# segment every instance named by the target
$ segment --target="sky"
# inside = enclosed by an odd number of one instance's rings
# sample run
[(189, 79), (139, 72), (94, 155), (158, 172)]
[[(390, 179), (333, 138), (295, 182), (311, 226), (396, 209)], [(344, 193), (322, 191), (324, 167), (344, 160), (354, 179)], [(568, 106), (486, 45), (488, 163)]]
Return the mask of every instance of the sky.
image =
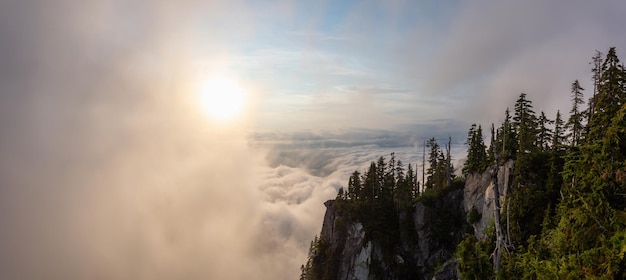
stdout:
[[(569, 112), (570, 84), (577, 78), (590, 97), (591, 60), (594, 53), (616, 46), (619, 57), (626, 49), (624, 1), (541, 0), (373, 1), (210, 0), (152, 1), (0, 0), (0, 248), (0, 279), (295, 279), (305, 259), (309, 243), (320, 231), (324, 209), (323, 202), (334, 197), (353, 170), (364, 170), (370, 161), (393, 153), (405, 163), (419, 163), (424, 138), (452, 139), (456, 167), (462, 165), (466, 131), (472, 123), (497, 124), (522, 91), (527, 93), (535, 108), (553, 118), (557, 111)], [(205, 112), (198, 97), (204, 84), (215, 76), (234, 81), (245, 94), (242, 111), (230, 119), (215, 118)]]

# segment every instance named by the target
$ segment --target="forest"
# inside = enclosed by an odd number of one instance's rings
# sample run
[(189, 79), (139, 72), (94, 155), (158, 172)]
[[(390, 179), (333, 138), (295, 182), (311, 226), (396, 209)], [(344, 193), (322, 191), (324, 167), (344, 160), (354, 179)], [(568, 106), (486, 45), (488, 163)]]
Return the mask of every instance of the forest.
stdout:
[[(472, 173), (480, 173), (511, 160), (514, 162), (513, 179), (510, 191), (501, 207), (507, 207), (488, 229), (484, 238), (477, 238), (472, 231), (466, 230), (462, 241), (454, 245), (458, 271), (462, 279), (626, 279), (626, 69), (618, 58), (615, 48), (611, 48), (604, 54), (597, 51), (590, 61), (593, 89), (583, 89), (577, 79), (572, 82), (570, 94), (571, 108), (567, 115), (557, 111), (553, 119), (542, 112), (537, 113), (527, 94), (521, 93), (511, 108), (504, 108), (504, 121), (499, 125), (490, 124), (490, 132), (485, 132), (480, 124), (471, 124), (467, 137), (467, 159), (461, 169), (463, 176), (455, 176), (448, 145), (441, 147), (434, 138), (427, 141), (429, 167), (426, 173), (427, 180), (423, 186), (419, 186), (412, 164), (406, 167), (391, 154), (388, 159), (381, 157), (362, 174), (356, 171), (350, 176), (347, 189), (339, 191), (336, 200), (344, 213), (363, 223), (369, 238), (377, 240), (391, 252), (402, 235), (410, 234), (410, 221), (404, 218), (416, 202), (428, 203), (453, 189), (464, 188), (464, 177)], [(328, 267), (321, 267), (313, 260), (328, 245), (316, 237), (311, 246), (307, 263), (303, 265), (301, 279), (332, 279), (333, 272)], [(477, 218), (470, 210), (466, 218), (450, 217), (447, 226), (467, 229)], [(327, 264), (342, 256), (328, 256)], [(410, 263), (405, 266), (404, 270), (411, 271)]]

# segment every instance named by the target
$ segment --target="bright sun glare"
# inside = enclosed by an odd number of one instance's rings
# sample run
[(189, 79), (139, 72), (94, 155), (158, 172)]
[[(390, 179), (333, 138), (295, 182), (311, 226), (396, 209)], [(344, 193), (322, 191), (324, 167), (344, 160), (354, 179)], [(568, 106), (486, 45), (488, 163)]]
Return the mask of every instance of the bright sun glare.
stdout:
[(205, 113), (212, 117), (223, 120), (229, 120), (238, 116), (241, 112), (244, 106), (246, 94), (238, 82), (232, 79), (223, 77), (214, 77), (207, 80), (201, 85), (200, 94), (200, 104)]

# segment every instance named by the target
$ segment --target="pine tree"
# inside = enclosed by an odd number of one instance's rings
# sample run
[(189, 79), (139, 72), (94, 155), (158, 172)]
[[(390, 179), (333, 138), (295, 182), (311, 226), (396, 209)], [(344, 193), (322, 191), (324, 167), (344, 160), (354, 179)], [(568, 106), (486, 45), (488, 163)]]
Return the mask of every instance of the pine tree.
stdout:
[(386, 165), (384, 176), (384, 183), (383, 187), (386, 199), (391, 200), (393, 199), (395, 190), (397, 186), (396, 185), (396, 162), (395, 153), (392, 152), (390, 155), (390, 158)]
[(557, 151), (563, 151), (565, 145), (567, 140), (567, 136), (565, 132), (565, 128), (566, 126), (561, 116), (560, 111), (557, 111), (556, 120), (555, 118), (554, 125), (554, 130), (552, 134), (551, 145), (552, 150)]
[(532, 108), (532, 102), (526, 98), (526, 94), (521, 94), (515, 105), (514, 125), (518, 134), (518, 144), (519, 148), (514, 162), (514, 181), (508, 198), (510, 203), (510, 240), (514, 245), (525, 244), (530, 236), (537, 234), (541, 231), (541, 224), (543, 220), (543, 211), (551, 202), (552, 198), (546, 190), (545, 182), (549, 172), (549, 153), (540, 149), (539, 133), (541, 128)]
[(411, 192), (411, 202), (413, 199), (418, 193), (416, 182), (417, 180), (415, 171), (413, 169), (412, 165), (409, 163), (405, 177), (405, 181), (409, 188)]
[(479, 171), (481, 171), (485, 169), (492, 162), (488, 162), (488, 160), (486, 150), (486, 146), (484, 142), (482, 126), (480, 125), (479, 124), (477, 131), (476, 130), (475, 148), (477, 155), (478, 153), (479, 165)]
[(542, 111), (539, 118), (537, 122), (538, 126), (538, 131), (537, 146), (543, 151), (547, 151), (550, 147), (553, 131), (547, 126), (554, 123), (554, 121), (548, 119), (543, 111)]
[(349, 195), (350, 199), (355, 201), (361, 198), (361, 187), (362, 189), (361, 180), (361, 175), (358, 171), (354, 171), (350, 177), (349, 179), (348, 188)]
[(518, 150), (517, 137), (516, 129), (510, 113), (510, 109), (508, 107), (505, 111), (505, 116), (504, 121), (500, 127), (497, 132), (495, 145), (495, 150), (491, 149), (490, 150), (491, 155), (488, 157), (493, 157), (494, 152), (497, 152), (500, 158), (499, 160), (510, 159), (508, 158), (514, 157)]
[(474, 142), (475, 136), (475, 132), (477, 128), (476, 124), (472, 124), (468, 132), (467, 139), (465, 144), (468, 146), (467, 157), (467, 158), (462, 169), (462, 174), (466, 175), (470, 172), (476, 171), (476, 160), (477, 162), (476, 156), (473, 152), (472, 146)]
[[(404, 163), (400, 160), (398, 160), (396, 164), (395, 172), (396, 178), (398, 181), (396, 182), (400, 181), (400, 180), (404, 181), (405, 177), (405, 172), (403, 164)], [(397, 184), (399, 183), (395, 183)]]
[(572, 98), (572, 108), (570, 111), (570, 116), (567, 122), (566, 126), (570, 131), (571, 138), (570, 142), (572, 146), (577, 146), (580, 142), (583, 132), (583, 126), (584, 112), (581, 107), (582, 104), (584, 104), (582, 91), (584, 90), (579, 84), (578, 80), (575, 80), (572, 84), (571, 88)]
[(552, 209), (555, 207), (552, 207), (556, 202), (560, 188), (563, 182), (561, 173), (563, 169), (564, 162), (563, 158), (565, 155), (565, 150), (567, 138), (565, 134), (564, 123), (561, 117), (560, 111), (558, 111), (554, 123), (554, 130), (551, 141), (551, 148), (549, 160), (549, 167), (550, 169), (546, 183), (546, 195), (548, 198), (550, 208)]
[(589, 100), (589, 106), (588, 110), (587, 115), (589, 121), (591, 116), (594, 112), (594, 104), (593, 100), (597, 94), (600, 83), (600, 79), (602, 75), (603, 70), (602, 69), (603, 61), (604, 61), (602, 57), (603, 53), (597, 50), (596, 49), (595, 54), (592, 58), (592, 62), (589, 63), (593, 65), (592, 72), (593, 92), (592, 96)]
[(559, 205), (554, 229), (545, 230), (543, 241), (549, 249), (548, 255), (543, 262), (545, 267), (568, 268), (554, 271), (555, 278), (625, 279), (626, 274), (626, 202), (624, 198), (626, 191), (626, 105), (623, 87), (623, 68), (619, 63), (614, 48), (610, 48), (603, 65), (597, 94), (592, 98), (593, 114), (588, 124), (589, 133), (584, 142), (570, 152), (567, 157), (563, 173), (562, 200)]
[(471, 172), (482, 172), (487, 165), (487, 158), (486, 149), (483, 138), (482, 133), (482, 127), (479, 125), (477, 128), (476, 124), (472, 124), (469, 131), (467, 136), (466, 145), (468, 145), (468, 152), (467, 159), (462, 170), (463, 174), (466, 175)]
[(513, 118), (513, 125), (517, 131), (518, 141), (518, 154), (527, 154), (535, 151), (537, 147), (534, 143), (537, 143), (537, 119), (533, 110), (532, 102), (526, 98), (526, 93), (521, 93), (515, 104), (515, 114)]
[(375, 189), (376, 189), (376, 194), (377, 194), (376, 198), (381, 198), (383, 197), (387, 198), (388, 196), (387, 190), (385, 188), (386, 163), (384, 157), (380, 156), (376, 164), (376, 168), (377, 182)]
[(624, 80), (625, 78), (624, 67), (620, 63), (614, 47), (610, 48), (602, 65), (602, 70), (598, 85), (598, 93), (592, 98), (593, 113), (590, 118), (590, 136), (592, 142), (603, 138), (606, 134), (608, 125), (611, 123), (611, 119), (615, 116), (626, 98), (626, 92)]
[[(413, 200), (413, 190), (412, 185), (413, 175), (405, 174), (402, 166), (402, 162), (399, 160), (397, 163), (396, 172), (397, 176), (396, 187), (397, 185), (396, 197), (396, 201), (397, 209), (403, 209), (411, 205)], [(411, 173), (413, 169), (409, 163), (409, 168), (408, 172)]]
[(441, 152), (439, 146), (434, 137), (427, 141), (426, 147), (430, 149), (429, 155), (428, 156), (428, 160), (429, 166), (426, 172), (427, 180), (425, 185), (427, 190), (431, 190), (435, 188), (435, 184), (437, 181), (436, 176), (437, 178), (437, 170), (439, 163), (440, 158), (439, 155)]
[(377, 196), (378, 182), (377, 167), (375, 162), (371, 162), (370, 166), (368, 170), (364, 175), (362, 194), (363, 199), (368, 202), (372, 202), (375, 198)]

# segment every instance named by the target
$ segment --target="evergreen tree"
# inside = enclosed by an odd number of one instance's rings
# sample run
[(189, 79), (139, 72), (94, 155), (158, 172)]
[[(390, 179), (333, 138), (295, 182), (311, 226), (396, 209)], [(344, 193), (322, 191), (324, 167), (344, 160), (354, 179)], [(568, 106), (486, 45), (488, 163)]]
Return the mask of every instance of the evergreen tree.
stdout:
[(408, 185), (411, 192), (411, 201), (418, 194), (416, 182), (417, 180), (415, 171), (413, 169), (412, 165), (409, 163), (405, 177), (405, 181), (407, 185)]
[(608, 126), (613, 118), (624, 103), (623, 103), (626, 98), (626, 90), (624, 80), (626, 74), (623, 65), (620, 64), (614, 47), (610, 48), (602, 65), (602, 70), (598, 85), (598, 92), (593, 98), (591, 102), (594, 109), (589, 121), (590, 125), (590, 140), (593, 142), (604, 137), (607, 131)]
[(482, 172), (487, 165), (487, 157), (486, 148), (482, 134), (482, 127), (479, 125), (477, 128), (476, 124), (472, 124), (468, 133), (468, 136), (466, 141), (466, 145), (468, 145), (468, 150), (467, 159), (462, 170), (462, 174), (466, 175), (471, 172)]
[[(549, 198), (549, 209), (555, 209), (552, 206), (556, 203), (562, 182), (562, 173), (564, 162), (563, 158), (565, 155), (566, 140), (567, 138), (565, 134), (564, 123), (561, 117), (560, 111), (558, 111), (554, 123), (554, 130), (551, 141), (551, 146), (552, 150), (550, 151), (549, 166), (550, 170), (548, 174), (546, 185), (546, 194)], [(546, 215), (551, 215), (551, 212)]]
[(398, 160), (396, 164), (395, 173), (396, 178), (397, 178), (396, 184), (399, 184), (398, 181), (404, 181), (405, 177), (405, 172), (402, 161), (400, 160)]
[(567, 156), (563, 173), (562, 199), (559, 204), (554, 226), (544, 229), (540, 246), (545, 246), (543, 255), (531, 254), (526, 259), (538, 258), (539, 262), (536, 266), (542, 266), (546, 274), (550, 274), (552, 278), (565, 278), (626, 279), (626, 202), (624, 198), (626, 191), (626, 140), (626, 100), (623, 94), (623, 83), (618, 76), (623, 75), (614, 48), (610, 48), (602, 67), (597, 94), (592, 98), (593, 114), (587, 125), (590, 132), (584, 142), (573, 148)]
[(572, 99), (572, 108), (570, 111), (570, 116), (567, 122), (566, 126), (570, 131), (571, 138), (570, 142), (572, 146), (577, 146), (580, 142), (583, 132), (583, 126), (584, 112), (580, 106), (584, 104), (582, 91), (584, 90), (579, 84), (578, 80), (575, 80), (571, 87)]
[(354, 171), (350, 177), (349, 179), (348, 188), (349, 195), (350, 199), (355, 201), (361, 198), (361, 187), (362, 189), (361, 180), (361, 175), (358, 171)]
[[(516, 128), (515, 127), (508, 106), (505, 112), (505, 116), (504, 121), (500, 127), (497, 132), (495, 144), (495, 152), (497, 152), (499, 159), (497, 160), (503, 160), (511, 158), (516, 154), (518, 149)], [(494, 150), (491, 148), (489, 157), (493, 157)]]
[[(486, 157), (501, 165), (504, 160), (514, 158), (514, 181), (510, 182), (502, 212), (495, 199), (494, 223), (485, 230), (486, 238), (479, 240), (470, 235), (457, 246), (458, 269), (464, 279), (626, 279), (626, 71), (620, 63), (614, 48), (610, 48), (605, 60), (597, 52), (593, 59), (594, 95), (590, 98), (588, 114), (583, 113), (582, 89), (576, 80), (572, 85), (572, 111), (566, 123), (558, 110), (553, 123), (542, 113), (536, 117), (531, 102), (523, 93), (516, 102), (513, 119), (507, 107), (504, 121), (495, 135), (492, 125), (491, 151), (486, 154), (481, 127), (474, 124), (470, 128), (467, 139), (468, 159), (463, 168), (464, 173), (481, 166), (480, 162)], [(408, 236), (414, 241), (418, 239), (411, 210), (415, 197), (416, 175), (410, 163), (405, 174), (402, 163), (393, 153), (388, 163), (382, 157), (376, 162), (372, 162), (364, 176), (355, 171), (350, 177), (347, 191), (341, 189), (337, 197), (337, 211), (355, 211), (343, 216), (362, 223), (367, 239), (376, 242), (387, 266), (370, 266), (381, 272), (374, 277), (383, 278), (404, 264), (393, 262), (401, 255), (405, 261), (404, 268), (414, 268), (415, 259), (406, 258), (398, 244)], [(328, 241), (316, 236), (311, 244), (307, 263), (301, 267), (300, 279), (332, 279), (336, 277), (343, 247), (331, 248)], [(427, 144), (430, 150), (427, 188), (438, 192), (421, 195), (418, 201), (425, 202), (444, 192), (439, 192), (446, 184), (446, 173), (451, 170), (449, 153), (444, 154), (434, 137)], [(493, 175), (492, 180), (494, 196), (499, 198), (497, 186), (509, 181)], [(396, 274), (396, 279), (418, 279), (417, 274)], [(447, 229), (440, 235), (448, 237)]]
[(532, 109), (532, 102), (522, 93), (515, 104), (514, 125), (518, 133), (518, 150), (514, 166), (514, 180), (507, 203), (510, 207), (510, 239), (512, 243), (517, 245), (521, 244), (525, 245), (528, 239), (532, 235), (540, 233), (544, 210), (551, 203), (553, 198), (546, 188), (546, 181), (550, 170), (549, 165), (549, 153), (541, 150), (538, 144), (541, 127)]
[(539, 118), (537, 122), (538, 126), (538, 132), (537, 145), (542, 151), (546, 151), (550, 148), (550, 144), (552, 140), (552, 136), (553, 132), (548, 126), (554, 123), (554, 121), (548, 119), (543, 111), (542, 111)]
[[(396, 184), (397, 186), (396, 197), (396, 201), (397, 209), (403, 209), (412, 205), (413, 199), (413, 191), (412, 184), (413, 176), (408, 174), (404, 174), (404, 170), (402, 167), (402, 162), (398, 161), (396, 170), (397, 180)], [(412, 172), (412, 168), (409, 163), (409, 168), (408, 173)]]
[(557, 151), (563, 151), (565, 145), (567, 140), (567, 137), (565, 132), (565, 128), (566, 126), (561, 116), (560, 111), (557, 111), (556, 120), (555, 118), (554, 125), (554, 130), (552, 136), (551, 142), (551, 146), (552, 150)]
[(386, 165), (385, 169), (384, 178), (384, 184), (383, 186), (386, 199), (391, 200), (393, 199), (396, 186), (396, 164), (395, 153), (392, 152), (390, 155), (390, 158)]
[(434, 189), (434, 185), (437, 180), (436, 178), (438, 174), (437, 170), (439, 165), (440, 158), (439, 156), (441, 152), (439, 146), (434, 137), (427, 141), (426, 147), (430, 149), (429, 155), (428, 156), (428, 160), (429, 166), (426, 172), (427, 180), (425, 185), (427, 190), (431, 190)]
[(473, 152), (472, 145), (474, 142), (477, 128), (476, 124), (472, 124), (468, 132), (467, 139), (465, 143), (468, 147), (467, 156), (467, 158), (462, 169), (462, 173), (466, 176), (468, 172), (476, 171), (476, 160), (476, 156)]
[(600, 79), (603, 71), (602, 67), (603, 63), (603, 53), (597, 50), (596, 50), (595, 54), (592, 58), (592, 62), (589, 63), (593, 65), (592, 72), (593, 92), (592, 96), (589, 100), (589, 106), (588, 110), (587, 115), (589, 121), (591, 116), (594, 112), (594, 104), (593, 100), (597, 94), (600, 83)]
[(428, 160), (429, 164), (429, 167), (426, 172), (426, 176), (427, 176), (425, 185), (427, 190), (434, 190), (439, 191), (444, 189), (447, 184), (447, 180), (448, 170), (450, 170), (451, 179), (455, 177), (451, 175), (454, 171), (454, 167), (449, 160), (450, 158), (445, 155), (435, 139), (436, 138), (432, 138), (427, 141), (426, 147), (430, 149)]
[(375, 198), (377, 196), (378, 182), (377, 167), (375, 162), (371, 162), (370, 166), (368, 170), (364, 176), (364, 180), (362, 191), (362, 196), (365, 201), (372, 202)]
[(536, 150), (537, 136), (537, 119), (533, 110), (533, 106), (531, 101), (527, 99), (525, 93), (521, 93), (515, 104), (515, 114), (513, 118), (513, 125), (517, 133), (518, 154), (527, 154)]
[(376, 190), (376, 194), (377, 194), (376, 198), (380, 198), (383, 197), (387, 198), (389, 193), (387, 191), (385, 187), (386, 175), (386, 164), (385, 160), (383, 156), (380, 156), (376, 164), (376, 169), (377, 183), (375, 188)]

